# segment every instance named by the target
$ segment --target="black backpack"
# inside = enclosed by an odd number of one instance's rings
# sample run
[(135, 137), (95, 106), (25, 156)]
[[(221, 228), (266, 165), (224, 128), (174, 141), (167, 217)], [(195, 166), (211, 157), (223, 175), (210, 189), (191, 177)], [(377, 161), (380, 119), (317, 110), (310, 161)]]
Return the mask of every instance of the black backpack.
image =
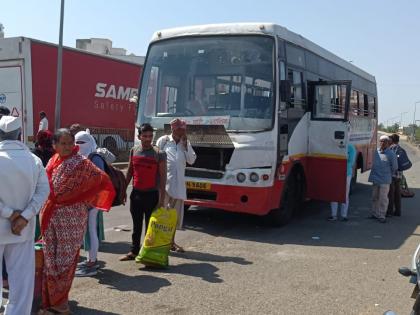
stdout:
[(406, 152), (401, 146), (397, 145), (393, 149), (393, 150), (397, 156), (398, 168), (399, 171), (405, 171), (411, 168), (412, 166), (412, 164), (408, 157), (408, 156)]
[(99, 156), (104, 162), (104, 172), (109, 176), (116, 193), (112, 206), (119, 206), (125, 204), (127, 187), (126, 183), (126, 179), (124, 173), (120, 170), (112, 166), (111, 164), (107, 163), (101, 155), (95, 152), (90, 154), (88, 158), (92, 161), (93, 156)]

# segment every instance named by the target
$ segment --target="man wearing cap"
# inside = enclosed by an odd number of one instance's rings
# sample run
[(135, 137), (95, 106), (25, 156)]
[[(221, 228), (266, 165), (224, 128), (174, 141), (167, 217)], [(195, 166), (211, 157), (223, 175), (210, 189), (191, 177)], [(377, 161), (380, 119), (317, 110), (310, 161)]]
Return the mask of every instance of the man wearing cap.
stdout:
[(35, 256), (34, 249), (35, 217), (46, 200), (50, 191), (47, 176), (40, 159), (32, 154), (22, 142), (18, 141), (21, 131), (21, 119), (10, 116), (3, 116), (0, 120), (0, 241), (0, 258), (4, 257), (8, 270), (10, 287), (7, 306), (4, 315), (30, 315), (34, 289)]
[[(165, 151), (167, 156), (167, 173), (166, 192), (165, 205), (169, 204), (169, 205), (177, 210), (178, 218), (177, 229), (182, 229), (184, 212), (184, 201), (186, 198), (186, 192), (185, 171), (187, 163), (191, 165), (196, 161), (196, 155), (187, 137), (186, 128), (186, 123), (184, 120), (176, 118), (170, 122), (171, 130), (172, 131), (171, 135), (165, 135), (158, 139), (156, 144), (160, 150)], [(171, 250), (183, 252), (183, 248), (177, 245), (174, 240)]]
[(398, 169), (397, 157), (393, 151), (389, 149), (390, 143), (390, 138), (384, 135), (380, 137), (380, 146), (375, 153), (373, 164), (369, 177), (369, 182), (373, 182), (372, 195), (372, 212), (370, 218), (377, 219), (382, 223), (386, 223), (386, 216), (388, 205), (388, 194), (391, 182), (392, 182), (392, 177)]

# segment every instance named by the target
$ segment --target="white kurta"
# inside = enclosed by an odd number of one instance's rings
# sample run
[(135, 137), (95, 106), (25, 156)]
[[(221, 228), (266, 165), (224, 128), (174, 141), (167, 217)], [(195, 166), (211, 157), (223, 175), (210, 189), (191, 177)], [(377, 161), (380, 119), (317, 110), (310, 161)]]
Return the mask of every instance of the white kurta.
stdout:
[[(35, 268), (34, 247), (35, 217), (46, 200), (50, 191), (47, 176), (41, 160), (32, 154), (24, 144), (18, 141), (1, 141), (0, 147), (0, 259), (5, 258), (10, 283), (9, 298), (5, 311), (5, 315), (30, 315), (33, 297)], [(21, 215), (28, 220), (28, 224), (21, 232), (20, 236), (14, 235), (11, 231), (11, 223), (9, 218), (15, 210), (21, 211)], [(0, 286), (0, 300), (2, 291)], [(0, 279), (2, 278), (0, 271)]]
[(38, 131), (44, 130), (48, 130), (48, 120), (45, 116), (44, 118), (42, 118), (39, 124), (39, 129)]
[[(22, 242), (34, 239), (35, 223), (35, 216), (43, 205), (47, 198), (49, 193), (49, 185), (46, 173), (41, 160), (30, 152), (26, 145), (18, 141), (1, 141), (0, 146), (0, 244), (10, 244)], [(14, 235), (11, 231), (11, 226), (9, 218), (12, 214), (14, 210), (19, 210), (24, 218), (28, 220), (28, 224), (22, 231), (20, 236)]]
[(163, 136), (157, 140), (156, 144), (160, 150), (165, 150), (167, 157), (167, 176), (166, 191), (169, 196), (175, 199), (186, 200), (186, 189), (185, 174), (186, 164), (193, 164), (196, 159), (196, 154), (191, 145), (190, 141), (187, 141), (187, 151), (180, 141), (178, 144), (173, 140), (172, 135), (167, 136)]

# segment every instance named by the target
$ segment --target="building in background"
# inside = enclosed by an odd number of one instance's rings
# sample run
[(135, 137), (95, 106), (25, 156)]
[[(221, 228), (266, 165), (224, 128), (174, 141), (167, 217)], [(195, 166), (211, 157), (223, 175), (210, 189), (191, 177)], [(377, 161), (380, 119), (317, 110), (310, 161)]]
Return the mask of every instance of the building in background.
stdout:
[(76, 48), (99, 54), (102, 54), (112, 56), (112, 57), (142, 65), (144, 64), (145, 56), (139, 56), (132, 54), (127, 55), (127, 50), (123, 48), (118, 48), (112, 47), (112, 41), (108, 39), (104, 38), (92, 38), (88, 39), (76, 39)]

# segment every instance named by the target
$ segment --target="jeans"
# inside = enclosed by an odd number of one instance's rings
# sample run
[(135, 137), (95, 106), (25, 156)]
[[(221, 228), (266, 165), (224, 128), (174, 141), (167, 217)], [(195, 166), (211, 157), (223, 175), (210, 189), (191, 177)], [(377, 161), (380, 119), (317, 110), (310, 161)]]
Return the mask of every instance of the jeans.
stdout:
[(158, 203), (159, 199), (159, 193), (157, 190), (151, 191), (141, 191), (134, 189), (133, 190), (130, 196), (130, 210), (132, 218), (133, 224), (132, 242), (131, 251), (134, 255), (138, 255), (140, 248), (140, 242), (142, 233), (143, 219), (145, 222), (146, 234), (149, 223), (150, 218), (153, 211), (156, 207)]

